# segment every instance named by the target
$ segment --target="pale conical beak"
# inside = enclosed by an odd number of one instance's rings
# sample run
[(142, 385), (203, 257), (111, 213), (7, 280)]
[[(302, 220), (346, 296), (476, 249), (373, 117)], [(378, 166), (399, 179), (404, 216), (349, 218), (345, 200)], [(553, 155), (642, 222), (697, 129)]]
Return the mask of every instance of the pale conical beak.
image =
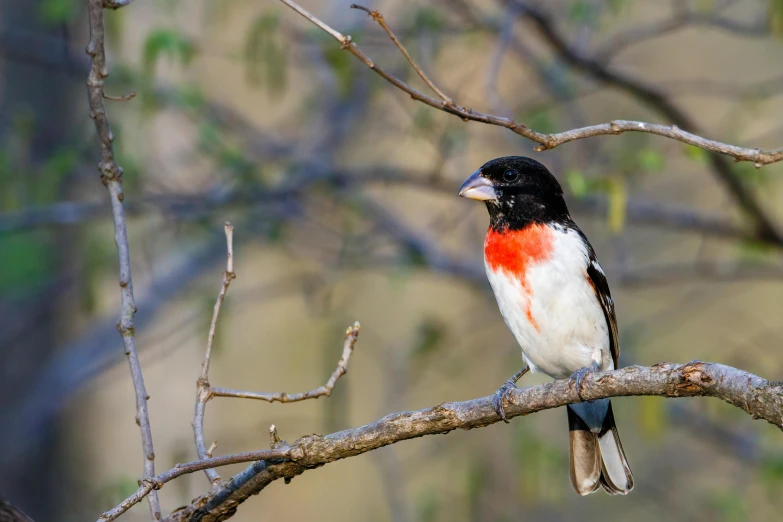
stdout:
[(490, 181), (481, 175), (481, 171), (479, 170), (474, 173), (464, 182), (459, 191), (459, 196), (480, 201), (495, 200), (497, 196)]

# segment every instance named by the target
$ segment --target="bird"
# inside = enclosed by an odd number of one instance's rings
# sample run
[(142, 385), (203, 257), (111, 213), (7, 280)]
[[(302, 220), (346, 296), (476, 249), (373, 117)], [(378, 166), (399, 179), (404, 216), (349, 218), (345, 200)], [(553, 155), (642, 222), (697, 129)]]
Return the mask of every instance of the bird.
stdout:
[[(519, 156), (508, 156), (489, 161), (470, 176), (459, 189), (459, 196), (485, 202), (491, 219), (484, 243), (484, 258), (486, 273), (504, 321), (520, 346), (525, 366), (498, 389), (494, 397), (495, 411), (507, 423), (504, 405), (516, 383), (528, 370), (543, 373), (555, 379), (570, 378), (569, 384), (581, 394), (582, 379), (590, 372), (617, 369), (620, 351), (615, 308), (605, 274), (588, 239), (570, 216), (561, 187), (554, 175), (542, 164), (530, 158)], [(625, 495), (633, 489), (633, 476), (619, 437), (610, 400), (606, 398), (566, 405), (570, 438), (570, 480), (579, 495), (594, 493), (601, 486), (608, 493)]]

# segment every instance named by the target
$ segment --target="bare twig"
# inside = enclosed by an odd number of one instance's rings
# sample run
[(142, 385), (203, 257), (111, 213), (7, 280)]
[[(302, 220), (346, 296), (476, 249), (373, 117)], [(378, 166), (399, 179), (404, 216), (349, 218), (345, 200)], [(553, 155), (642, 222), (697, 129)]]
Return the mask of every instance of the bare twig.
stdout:
[(279, 402), (283, 403), (296, 402), (311, 399), (316, 399), (323, 396), (330, 396), (336, 383), (347, 371), (347, 366), (357, 340), (360, 329), (360, 325), (358, 321), (346, 330), (343, 352), (336, 368), (326, 384), (312, 390), (295, 394), (289, 394), (285, 392), (257, 392), (236, 390), (224, 388), (211, 387), (211, 397), (230, 397), (255, 399), (270, 402)]
[[(419, 411), (393, 413), (373, 423), (323, 436), (315, 435), (303, 437), (286, 448), (280, 448), (289, 458), (282, 456), (278, 462), (258, 462), (236, 475), (217, 489), (193, 500), (191, 504), (174, 511), (166, 521), (172, 522), (194, 522), (198, 520), (222, 521), (232, 517), (239, 504), (277, 479), (294, 477), (308, 470), (338, 460), (362, 454), (397, 442), (427, 435), (447, 433), (456, 429), (473, 429), (499, 422), (500, 418), (494, 410), (492, 395), (470, 401), (447, 403)], [(651, 367), (631, 366), (619, 370), (589, 374), (585, 377), (582, 394), (586, 401), (607, 397), (647, 395), (670, 397), (712, 396), (741, 408), (754, 418), (762, 418), (783, 429), (783, 385), (779, 382), (771, 382), (741, 370), (723, 365), (696, 361), (686, 364), (661, 364)], [(509, 418), (524, 415), (581, 401), (568, 378), (526, 388), (513, 390), (506, 411)]]
[(356, 4), (352, 4), (350, 8), (365, 11), (375, 21), (381, 26), (409, 63), (420, 77), (443, 101), (446, 105), (453, 105), (453, 101), (438, 88), (427, 76), (410, 55), (406, 49), (393, 32), (386, 22), (382, 14), (376, 10), (370, 10), (369, 8)]
[[(114, 222), (115, 236), (120, 267), (119, 282), (121, 290), (121, 314), (117, 327), (123, 339), (132, 377), (136, 399), (136, 421), (140, 428), (144, 455), (143, 479), (147, 480), (154, 476), (154, 453), (152, 435), (147, 404), (148, 397), (135, 344), (134, 316), (136, 309), (133, 290), (128, 239), (123, 204), (124, 196), (121, 183), (122, 170), (116, 162), (113, 147), (113, 137), (106, 114), (104, 103), (104, 79), (108, 74), (106, 65), (103, 8), (103, 0), (89, 0), (89, 12), (90, 39), (86, 52), (91, 58), (91, 69), (87, 81), (90, 115), (94, 121), (101, 148), (99, 167), (102, 181), (109, 191)], [(160, 507), (156, 493), (152, 492), (149, 497), (150, 511), (154, 520), (161, 520)]]
[(347, 50), (371, 69), (390, 83), (408, 94), (414, 99), (435, 108), (458, 116), (467, 121), (475, 121), (507, 128), (516, 133), (539, 144), (536, 151), (548, 150), (569, 142), (596, 136), (621, 134), (627, 132), (643, 132), (666, 137), (713, 152), (730, 156), (739, 161), (751, 161), (758, 167), (783, 160), (783, 148), (771, 150), (741, 147), (708, 139), (681, 129), (676, 125), (661, 125), (637, 121), (615, 120), (607, 123), (583, 127), (562, 132), (549, 134), (538, 132), (513, 119), (475, 111), (468, 107), (444, 103), (419, 91), (381, 68), (354, 43), (349, 36), (340, 33), (318, 19), (291, 0), (280, 0), (332, 36), (341, 44), (341, 48)]
[[(223, 275), (220, 289), (215, 303), (207, 340), (206, 350), (200, 377), (197, 381), (197, 394), (194, 417), (192, 424), (198, 457), (202, 460), (210, 456), (216, 444), (208, 451), (205, 446), (203, 427), (206, 404), (209, 400), (211, 395), (211, 389), (208, 378), (211, 355), (217, 322), (222, 304), (232, 280), (236, 278), (233, 266), (233, 224), (226, 222), (224, 228), (227, 245), (227, 260), (226, 269)], [(206, 469), (205, 473), (212, 484), (216, 483), (221, 478), (214, 469)]]
[(134, 92), (129, 93), (129, 94), (121, 96), (114, 96), (108, 95), (104, 93), (103, 97), (108, 100), (115, 101), (128, 101), (136, 97), (136, 93)]
[(110, 9), (118, 9), (122, 7), (127, 6), (135, 0), (103, 0), (103, 7)]
[(157, 476), (144, 479), (136, 492), (114, 508), (100, 515), (97, 522), (108, 522), (117, 518), (148, 495), (154, 494), (166, 483), (182, 475), (216, 467), (239, 463), (263, 460), (279, 460), (292, 458), (291, 448), (282, 448), (283, 449), (264, 450), (233, 454), (219, 457), (204, 459), (183, 464), (178, 464), (173, 468)]

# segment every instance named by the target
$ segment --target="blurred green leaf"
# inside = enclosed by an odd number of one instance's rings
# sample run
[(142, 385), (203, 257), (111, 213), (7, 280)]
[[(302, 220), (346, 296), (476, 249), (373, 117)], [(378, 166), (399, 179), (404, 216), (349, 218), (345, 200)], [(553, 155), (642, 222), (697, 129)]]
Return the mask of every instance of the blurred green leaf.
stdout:
[(665, 159), (662, 153), (656, 149), (646, 148), (639, 152), (639, 162), (643, 169), (648, 172), (656, 172), (664, 170), (665, 166)]
[(612, 13), (616, 15), (620, 13), (620, 12), (631, 4), (631, 0), (609, 0), (608, 4), (610, 9)]
[(324, 51), (324, 59), (332, 70), (337, 80), (338, 86), (341, 96), (346, 97), (351, 93), (354, 80), (354, 76), (352, 72), (353, 61), (351, 55), (340, 48), (330, 41)]
[(772, 34), (779, 37), (783, 36), (783, 0), (769, 0), (768, 13), (768, 21), (770, 30)]
[(186, 66), (190, 63), (195, 54), (196, 50), (196, 46), (178, 31), (174, 29), (159, 28), (152, 31), (148, 34), (144, 44), (143, 53), (143, 61), (145, 73), (151, 78), (154, 74), (156, 66), (162, 56), (167, 56), (171, 59), (178, 60), (182, 64)]
[(437, 518), (440, 507), (436, 490), (428, 488), (419, 494), (416, 500), (416, 507), (417, 515), (416, 520), (419, 522), (434, 522)]
[(770, 488), (773, 489), (778, 490), (783, 483), (783, 456), (776, 455), (761, 460), (759, 466), (759, 473), (763, 482)]
[(104, 481), (97, 492), (96, 505), (115, 505), (134, 493), (138, 487), (137, 479), (124, 475), (108, 481)]
[(481, 506), (481, 498), (487, 484), (487, 471), (483, 459), (475, 458), (470, 461), (466, 471), (466, 478), (465, 495), (468, 506), (468, 512), (472, 514), (476, 514), (480, 512)]
[(427, 30), (436, 33), (441, 31), (446, 26), (446, 20), (442, 10), (425, 5), (419, 6), (412, 10), (412, 14), (411, 31), (415, 33), (420, 30)]
[(279, 23), (279, 17), (276, 10), (260, 14), (251, 24), (246, 39), (245, 51), (246, 69), (246, 77), (251, 84), (258, 85), (266, 85), (271, 94), (280, 94), (284, 90), (287, 83), (287, 71), (286, 62), (287, 58), (286, 45), (280, 40), (278, 31)]
[(661, 438), (668, 423), (667, 411), (665, 407), (665, 400), (659, 397), (645, 396), (639, 398), (640, 405), (638, 411), (640, 418), (641, 431), (644, 437), (650, 441), (659, 441)]
[(0, 235), (0, 294), (15, 292), (19, 290), (37, 286), (43, 283), (43, 279), (48, 271), (53, 260), (50, 234), (45, 231), (39, 230), (31, 232), (16, 234)]
[(737, 246), (740, 257), (746, 261), (767, 261), (774, 260), (777, 256), (777, 249), (771, 245), (759, 241), (755, 241), (748, 239), (743, 239), (737, 242)]
[(442, 344), (445, 334), (445, 326), (436, 318), (430, 317), (422, 320), (418, 325), (417, 338), (411, 352), (414, 358), (423, 358), (435, 353)]
[(622, 231), (625, 225), (627, 201), (627, 192), (625, 183), (622, 178), (611, 178), (607, 180), (608, 186), (608, 195), (609, 199), (608, 216), (609, 229), (612, 233), (616, 234)]
[(434, 112), (430, 107), (418, 106), (413, 116), (413, 124), (415, 128), (423, 133), (428, 133), (434, 129)]
[(572, 169), (566, 173), (566, 181), (570, 191), (576, 198), (582, 198), (588, 194), (588, 181), (580, 170)]
[(44, 24), (55, 25), (70, 22), (78, 12), (78, 5), (77, 0), (41, 0), (38, 5), (38, 12), (40, 19)]
[(720, 516), (719, 520), (726, 522), (744, 522), (748, 520), (747, 505), (742, 493), (738, 491), (730, 490), (720, 490), (713, 493), (710, 499), (710, 505)]
[(684, 147), (684, 152), (687, 157), (692, 160), (699, 163), (704, 164), (707, 162), (708, 156), (708, 152), (704, 149), (686, 144)]
[(79, 152), (71, 147), (57, 149), (45, 162), (41, 169), (41, 175), (37, 176), (35, 183), (31, 186), (32, 200), (38, 204), (44, 204), (58, 199), (59, 192), (62, 183), (66, 175), (75, 169), (79, 158)]
[(568, 16), (569, 20), (576, 23), (583, 23), (589, 21), (591, 17), (593, 8), (587, 0), (576, 0), (571, 5), (569, 9)]
[(522, 120), (529, 128), (539, 132), (548, 134), (556, 131), (556, 126), (553, 114), (555, 110), (547, 107), (542, 107), (540, 108), (535, 108), (523, 115)]

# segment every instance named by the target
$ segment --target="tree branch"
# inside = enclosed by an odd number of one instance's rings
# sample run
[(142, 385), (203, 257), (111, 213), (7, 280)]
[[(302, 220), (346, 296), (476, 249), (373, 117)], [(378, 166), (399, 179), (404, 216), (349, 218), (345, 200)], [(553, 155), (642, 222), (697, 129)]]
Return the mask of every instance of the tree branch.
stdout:
[[(208, 376), (212, 347), (221, 306), (232, 280), (236, 278), (233, 266), (233, 225), (227, 221), (224, 227), (227, 245), (227, 266), (222, 278), (221, 287), (214, 307), (207, 342), (205, 356), (202, 365), (202, 371), (197, 383), (197, 394), (194, 417), (192, 424), (197, 452), (199, 459), (205, 459), (211, 455), (212, 448), (208, 451), (205, 446), (203, 428), (206, 405), (210, 397), (210, 387)], [(215, 483), (221, 478), (214, 469), (209, 468), (204, 471), (211, 483)]]
[[(90, 32), (90, 39), (86, 52), (91, 58), (91, 69), (87, 81), (90, 116), (94, 121), (101, 148), (99, 167), (102, 181), (109, 191), (114, 222), (115, 236), (120, 268), (119, 283), (121, 290), (121, 313), (117, 328), (122, 336), (128, 358), (136, 399), (136, 421), (140, 428), (144, 455), (143, 479), (148, 480), (155, 475), (153, 442), (147, 404), (149, 398), (145, 386), (141, 367), (136, 349), (134, 323), (133, 319), (136, 312), (131, 271), (128, 237), (123, 206), (124, 196), (121, 183), (122, 170), (116, 162), (112, 143), (114, 138), (108, 122), (104, 104), (104, 80), (108, 75), (105, 52), (105, 41), (103, 10), (103, 0), (90, 0), (88, 13)], [(161, 516), (157, 493), (153, 491), (149, 496), (149, 505), (153, 520), (160, 520)]]
[(358, 321), (353, 326), (347, 328), (342, 354), (334, 371), (325, 385), (309, 391), (293, 394), (289, 394), (285, 392), (254, 392), (215, 387), (211, 388), (211, 397), (229, 397), (255, 399), (270, 402), (291, 403), (311, 399), (316, 399), (323, 396), (330, 396), (334, 387), (339, 379), (347, 372), (347, 366), (357, 340), (360, 329), (360, 325)]
[(666, 137), (713, 152), (730, 156), (739, 161), (751, 161), (758, 167), (783, 160), (783, 148), (771, 150), (741, 147), (716, 141), (682, 130), (676, 125), (662, 125), (636, 121), (618, 120), (552, 134), (540, 133), (512, 119), (475, 111), (470, 108), (440, 101), (419, 91), (381, 68), (352, 41), (350, 36), (338, 32), (308, 12), (291, 0), (280, 0), (329, 34), (341, 44), (341, 48), (348, 51), (379, 75), (397, 88), (407, 93), (414, 99), (435, 108), (458, 116), (467, 121), (475, 121), (507, 128), (516, 133), (539, 144), (536, 150), (541, 151), (552, 149), (568, 142), (596, 136), (621, 134), (627, 132), (643, 132)]
[[(99, 522), (116, 519), (114, 513), (127, 503), (136, 504), (145, 494), (146, 488), (158, 487), (178, 476), (211, 467), (262, 458), (213, 491), (195, 499), (191, 504), (175, 510), (166, 520), (170, 522), (194, 522), (198, 520), (222, 521), (232, 517), (239, 504), (278, 478), (290, 479), (306, 471), (334, 461), (358, 455), (398, 442), (427, 435), (447, 433), (456, 429), (474, 429), (501, 421), (494, 409), (492, 395), (470, 401), (446, 403), (419, 411), (393, 413), (373, 423), (324, 436), (316, 435), (306, 436), (287, 446), (278, 448), (272, 452), (259, 452), (200, 461), (177, 467), (153, 479), (117, 508), (103, 515)], [(571, 385), (568, 378), (513, 391), (505, 410), (509, 418), (580, 402), (608, 397), (648, 395), (666, 397), (688, 397), (705, 396), (718, 398), (745, 411), (754, 418), (761, 418), (783, 429), (783, 383), (770, 381), (738, 369), (718, 364), (695, 361), (687, 364), (659, 364), (652, 367), (633, 366), (613, 371), (591, 373), (584, 378), (581, 395)]]

